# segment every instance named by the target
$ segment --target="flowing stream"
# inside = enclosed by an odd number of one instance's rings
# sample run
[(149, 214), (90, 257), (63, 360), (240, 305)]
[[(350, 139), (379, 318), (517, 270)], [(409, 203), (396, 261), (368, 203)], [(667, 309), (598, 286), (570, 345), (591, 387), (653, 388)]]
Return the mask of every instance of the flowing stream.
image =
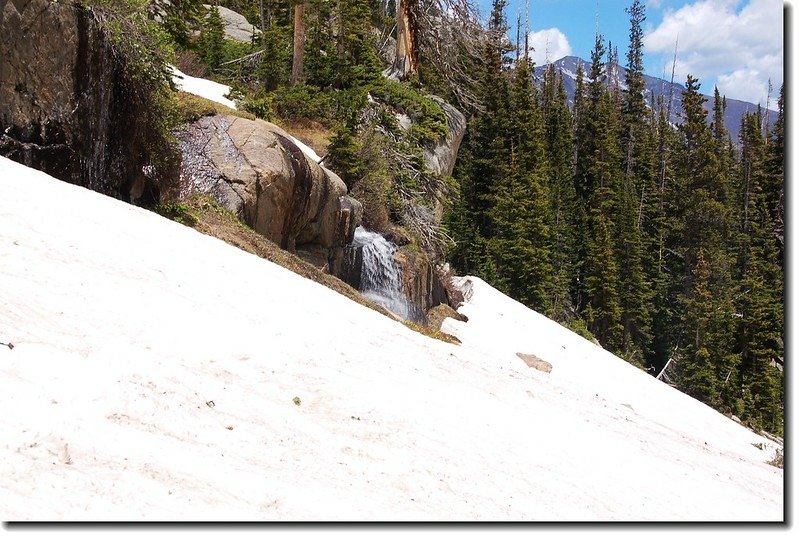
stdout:
[(355, 231), (352, 247), (361, 248), (363, 257), (359, 291), (367, 298), (383, 306), (404, 319), (413, 319), (417, 317), (416, 310), (407, 298), (404, 289), (401, 270), (393, 257), (398, 247), (377, 233), (371, 232), (359, 226)]

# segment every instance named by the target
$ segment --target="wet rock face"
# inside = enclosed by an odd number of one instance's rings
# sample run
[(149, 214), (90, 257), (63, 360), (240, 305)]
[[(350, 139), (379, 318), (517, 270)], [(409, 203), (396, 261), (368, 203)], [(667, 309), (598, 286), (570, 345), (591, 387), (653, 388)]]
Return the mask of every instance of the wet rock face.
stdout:
[(403, 274), (405, 292), (408, 296), (410, 301), (422, 311), (426, 312), (437, 305), (449, 303), (445, 288), (438, 270), (430, 261), (427, 255), (408, 248), (401, 248), (395, 256)]
[(253, 229), (289, 251), (296, 252), (310, 262), (335, 274), (340, 270), (344, 247), (350, 242), (362, 215), (361, 203), (347, 196), (347, 187), (338, 176), (309, 159), (282, 129), (268, 122), (225, 115), (203, 117), (177, 134), (182, 155), (181, 174), (181, 196), (197, 193), (211, 195)]
[[(414, 313), (412, 320), (425, 325), (431, 319), (435, 319), (435, 313), (431, 318), (431, 313), (442, 304), (456, 309), (463, 301), (463, 296), (443, 283), (450, 277), (448, 267), (436, 266), (430, 261), (428, 256), (415, 248), (407, 246), (398, 248), (393, 256), (401, 273), (403, 291)], [(357, 290), (364, 290), (364, 256), (363, 245), (353, 244), (344, 249), (344, 259), (341, 271), (336, 275)]]
[(145, 133), (149, 127), (143, 124), (139, 114), (129, 97), (123, 67), (114, 57), (110, 41), (89, 9), (72, 2), (55, 3), (48, 0), (0, 0), (0, 154), (69, 182), (124, 200), (145, 203), (157, 201), (160, 189), (159, 184), (151, 175), (139, 149), (131, 141), (131, 132)]

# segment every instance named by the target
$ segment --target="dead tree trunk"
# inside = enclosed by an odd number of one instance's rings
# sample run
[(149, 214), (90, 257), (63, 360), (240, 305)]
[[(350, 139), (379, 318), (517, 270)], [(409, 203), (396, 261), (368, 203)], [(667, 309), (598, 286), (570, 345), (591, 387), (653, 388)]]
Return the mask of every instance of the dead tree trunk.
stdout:
[(294, 7), (294, 24), (293, 47), (292, 70), (290, 80), (292, 86), (297, 84), (303, 80), (303, 65), (305, 37), (305, 21), (304, 17), (306, 0), (296, 4)]
[(389, 72), (389, 77), (403, 80), (416, 73), (418, 56), (417, 35), (418, 27), (416, 17), (417, 0), (397, 0), (397, 24), (396, 55), (394, 63)]

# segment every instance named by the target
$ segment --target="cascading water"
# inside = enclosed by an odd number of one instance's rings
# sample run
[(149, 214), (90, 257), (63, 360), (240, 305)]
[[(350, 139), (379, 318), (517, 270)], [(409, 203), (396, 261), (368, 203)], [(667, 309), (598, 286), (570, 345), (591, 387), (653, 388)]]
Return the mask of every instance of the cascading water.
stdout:
[(397, 315), (405, 319), (413, 319), (417, 317), (416, 310), (408, 299), (404, 289), (401, 270), (393, 257), (398, 247), (377, 233), (371, 232), (359, 226), (355, 231), (352, 247), (362, 249), (362, 260), (359, 291), (367, 298), (382, 305)]

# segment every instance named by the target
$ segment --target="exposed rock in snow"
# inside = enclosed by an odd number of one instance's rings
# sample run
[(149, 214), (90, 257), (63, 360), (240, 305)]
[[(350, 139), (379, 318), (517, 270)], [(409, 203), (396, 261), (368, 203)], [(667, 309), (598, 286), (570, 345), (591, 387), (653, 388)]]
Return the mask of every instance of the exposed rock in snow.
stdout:
[(319, 166), (305, 155), (286, 132), (271, 123), (219, 114), (197, 120), (178, 133), (182, 157), (181, 177), (185, 195), (199, 192), (210, 195), (259, 233), (292, 252), (297, 248), (312, 248), (317, 265), (337, 274), (343, 258), (343, 248), (352, 241), (355, 229), (360, 223), (360, 202), (348, 197), (346, 185), (336, 174)]
[[(776, 445), (662, 383), (471, 277), (457, 282), (470, 289), (461, 310), (469, 322), (445, 319), (443, 327), (464, 342), (460, 347), (429, 339), (328, 289), (262, 259), (136, 207), (60, 181), (0, 157), (0, 340), (15, 347), (0, 346), (0, 507), (3, 520), (477, 520), (778, 521), (783, 519), (783, 471), (766, 464)], [(533, 353), (554, 365), (549, 375), (528, 367), (514, 353)]]
[(548, 362), (538, 357), (533, 354), (529, 354), (517, 352), (516, 355), (524, 361), (529, 367), (548, 373), (552, 371), (552, 365)]

